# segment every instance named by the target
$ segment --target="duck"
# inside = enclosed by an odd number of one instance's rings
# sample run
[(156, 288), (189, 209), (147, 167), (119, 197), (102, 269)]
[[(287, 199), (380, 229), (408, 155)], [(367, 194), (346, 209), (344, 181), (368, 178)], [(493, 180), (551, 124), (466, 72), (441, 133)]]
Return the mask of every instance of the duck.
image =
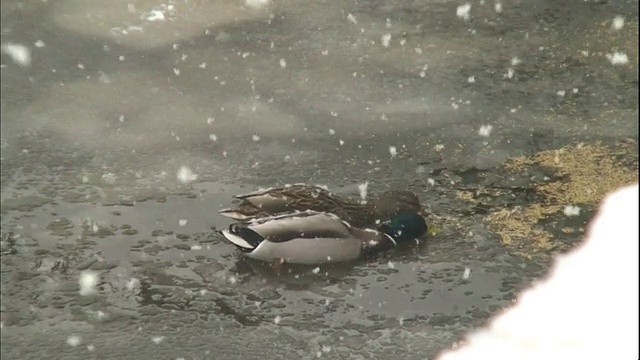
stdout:
[(388, 220), (379, 224), (375, 229), (355, 227), (336, 215), (330, 213), (308, 210), (256, 219), (249, 223), (239, 223), (231, 224), (228, 229), (222, 231), (224, 238), (241, 250), (244, 255), (250, 258), (266, 262), (312, 265), (350, 261), (365, 255), (373, 254), (393, 248), (401, 243), (405, 243), (418, 239), (427, 233), (427, 224), (424, 217), (414, 210), (403, 210), (394, 215)]
[(422, 207), (418, 198), (413, 192), (405, 190), (391, 190), (383, 193), (367, 202), (358, 201), (345, 197), (335, 195), (326, 188), (319, 186), (299, 183), (278, 187), (274, 187), (234, 196), (240, 202), (231, 207), (220, 210), (219, 214), (237, 221), (248, 222), (260, 218), (281, 215), (292, 212), (313, 211), (331, 213), (355, 227), (366, 227), (375, 225), (377, 222), (387, 220), (400, 211), (407, 210), (422, 212)]

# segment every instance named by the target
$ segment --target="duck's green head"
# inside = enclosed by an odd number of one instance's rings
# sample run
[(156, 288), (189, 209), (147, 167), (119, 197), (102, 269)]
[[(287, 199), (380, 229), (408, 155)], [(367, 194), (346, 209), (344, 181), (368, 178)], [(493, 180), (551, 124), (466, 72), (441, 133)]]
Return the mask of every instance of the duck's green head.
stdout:
[(395, 215), (389, 220), (380, 226), (380, 230), (391, 237), (397, 242), (401, 242), (410, 241), (421, 237), (427, 233), (427, 225), (425, 219), (419, 214), (414, 211), (406, 210)]

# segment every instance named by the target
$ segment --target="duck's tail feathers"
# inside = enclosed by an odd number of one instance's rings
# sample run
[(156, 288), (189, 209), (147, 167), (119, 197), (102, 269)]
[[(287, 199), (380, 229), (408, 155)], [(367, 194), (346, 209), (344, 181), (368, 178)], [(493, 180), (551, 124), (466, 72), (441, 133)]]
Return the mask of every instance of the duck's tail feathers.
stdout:
[(228, 231), (227, 229), (222, 231), (224, 237), (239, 248), (244, 251), (253, 251), (264, 239), (263, 237), (254, 231), (244, 226), (234, 224), (229, 227)]

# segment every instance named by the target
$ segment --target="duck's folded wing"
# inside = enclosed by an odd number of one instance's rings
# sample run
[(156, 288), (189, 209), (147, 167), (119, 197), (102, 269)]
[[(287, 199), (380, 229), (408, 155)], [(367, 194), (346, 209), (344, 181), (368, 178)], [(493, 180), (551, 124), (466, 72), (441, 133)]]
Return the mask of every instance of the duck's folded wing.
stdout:
[(274, 187), (255, 191), (250, 193), (237, 195), (233, 197), (242, 200), (241, 203), (229, 209), (225, 209), (225, 212), (235, 211), (238, 212), (243, 212), (247, 215), (274, 214), (295, 210), (307, 210), (305, 209), (298, 209), (299, 206), (296, 206), (301, 196), (312, 196), (313, 193), (322, 191), (327, 192), (325, 190), (311, 186), (300, 184), (286, 185), (282, 187)]
[(271, 187), (269, 188), (262, 188), (255, 191), (243, 194), (234, 195), (233, 197), (237, 199), (243, 199), (255, 196), (265, 195), (264, 194), (276, 191), (280, 191), (284, 187)]
[(282, 196), (276, 196), (270, 193), (264, 193), (266, 194), (254, 195), (249, 197), (243, 198), (241, 203), (237, 205), (238, 208), (247, 209), (255, 209), (255, 211), (270, 214), (274, 214), (287, 211), (289, 206), (289, 199)]
[(349, 238), (351, 236), (349, 225), (343, 222), (334, 215), (330, 214), (313, 212), (309, 211), (273, 217), (259, 220), (248, 225), (250, 229), (264, 237), (268, 241), (276, 243), (286, 242), (296, 239), (304, 239)]
[(302, 183), (298, 183), (294, 184), (288, 184), (278, 187), (263, 188), (249, 193), (235, 195), (234, 198), (240, 199), (244, 199), (252, 197), (255, 197), (267, 194), (284, 194), (292, 192), (298, 192), (303, 191), (307, 192), (314, 191), (330, 193), (325, 187), (318, 186), (314, 185), (310, 185)]
[(288, 211), (288, 207), (289, 203), (287, 198), (273, 192), (274, 188), (269, 188), (251, 193), (233, 196), (236, 198), (241, 200), (240, 202), (231, 206), (231, 207), (219, 210), (220, 214), (236, 220), (246, 221), (259, 216), (263, 216), (267, 214), (275, 214)]

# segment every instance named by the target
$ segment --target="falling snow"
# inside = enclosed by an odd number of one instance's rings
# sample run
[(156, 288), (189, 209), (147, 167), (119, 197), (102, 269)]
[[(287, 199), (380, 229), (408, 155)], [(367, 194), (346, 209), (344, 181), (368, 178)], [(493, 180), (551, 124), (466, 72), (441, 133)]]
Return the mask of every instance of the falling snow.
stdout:
[(282, 320), (281, 316), (277, 315), (273, 320), (274, 324), (278, 325), (281, 321)]
[(260, 141), (260, 137), (256, 134), (255, 133), (252, 137), (252, 139), (255, 143), (256, 142)]
[(80, 288), (79, 292), (81, 296), (85, 296), (93, 294), (97, 291), (95, 288), (98, 283), (98, 273), (93, 271), (83, 271), (80, 275), (79, 280), (79, 284)]
[(353, 14), (349, 13), (347, 16), (347, 18), (351, 23), (356, 24), (358, 23), (357, 20)]
[(617, 16), (613, 19), (612, 23), (612, 27), (614, 30), (618, 30), (622, 29), (625, 23), (625, 20), (623, 16)]
[(493, 129), (493, 126), (491, 125), (482, 125), (477, 133), (481, 136), (485, 137), (489, 137)]
[(178, 181), (184, 184), (189, 183), (196, 180), (198, 176), (192, 172), (190, 168), (185, 166), (181, 166), (178, 171), (177, 173), (177, 177)]
[(312, 268), (312, 273), (314, 274), (318, 274), (320, 270), (320, 269), (321, 268), (317, 267), (313, 269)]
[(161, 343), (165, 338), (164, 336), (155, 336), (151, 339), (156, 345)]
[(470, 277), (471, 273), (471, 269), (467, 267), (466, 267), (463, 273), (462, 278), (466, 280), (467, 279)]
[(564, 213), (565, 215), (570, 217), (575, 216), (579, 216), (581, 211), (580, 207), (572, 205), (566, 205), (564, 209)]
[(186, 226), (188, 221), (186, 220), (188, 219), (180, 219), (179, 222), (179, 226), (183, 227)]
[(101, 71), (99, 71), (100, 76), (99, 77), (99, 82), (107, 84), (111, 82), (111, 81), (110, 77), (105, 73)]
[(607, 54), (606, 56), (610, 63), (615, 66), (616, 65), (623, 65), (628, 63), (628, 57), (625, 53), (619, 52), (615, 52), (612, 54)]
[(425, 78), (426, 76), (426, 71), (428, 70), (428, 66), (426, 63), (422, 68), (419, 75), (420, 75), (421, 78)]
[(140, 280), (139, 280), (136, 278), (132, 278), (127, 282), (126, 286), (129, 291), (135, 291), (140, 288), (141, 285)]
[(494, 5), (494, 9), (496, 13), (501, 13), (502, 11), (502, 4), (500, 2), (496, 2)]
[(382, 36), (381, 41), (381, 42), (383, 46), (388, 48), (390, 46), (391, 36), (392, 38), (391, 34), (386, 34)]
[(39, 40), (34, 43), (34, 47), (41, 48), (45, 46), (45, 43), (41, 40)]
[(151, 11), (145, 15), (145, 19), (150, 22), (157, 21), (164, 21), (166, 18), (164, 12), (160, 10), (153, 10)]
[(475, 76), (469, 76), (467, 80), (469, 84), (475, 83)]
[(400, 326), (403, 326), (404, 322), (404, 317), (401, 316), (397, 318), (398, 322)]
[(505, 78), (511, 79), (512, 77), (513, 79), (514, 73), (514, 69), (512, 68), (508, 68), (506, 75), (505, 73)]
[(112, 173), (106, 173), (101, 176), (101, 178), (104, 182), (109, 184), (113, 184), (116, 182), (117, 178), (118, 177), (114, 174)]
[(68, 345), (74, 347), (80, 345), (82, 341), (82, 339), (80, 336), (76, 335), (71, 335), (73, 336), (69, 336), (66, 341)]
[(369, 182), (367, 180), (366, 182), (358, 185), (359, 194), (362, 200), (365, 201), (367, 197), (368, 187)]
[(218, 138), (216, 134), (209, 134), (209, 138), (210, 140), (215, 142), (216, 140), (217, 142)]
[(282, 68), (286, 68), (287, 64), (285, 59), (283, 58), (282, 57), (279, 61), (279, 63), (281, 67)]
[(469, 20), (470, 18), (471, 3), (467, 3), (466, 4), (458, 6), (456, 10), (456, 16), (465, 20)]
[(395, 157), (397, 154), (397, 150), (395, 146), (389, 146), (389, 152), (391, 156), (391, 157)]
[(10, 43), (6, 43), (1, 46), (2, 52), (10, 56), (13, 62), (23, 67), (29, 66), (31, 62), (31, 54), (30, 49), (26, 46), (19, 44)]

